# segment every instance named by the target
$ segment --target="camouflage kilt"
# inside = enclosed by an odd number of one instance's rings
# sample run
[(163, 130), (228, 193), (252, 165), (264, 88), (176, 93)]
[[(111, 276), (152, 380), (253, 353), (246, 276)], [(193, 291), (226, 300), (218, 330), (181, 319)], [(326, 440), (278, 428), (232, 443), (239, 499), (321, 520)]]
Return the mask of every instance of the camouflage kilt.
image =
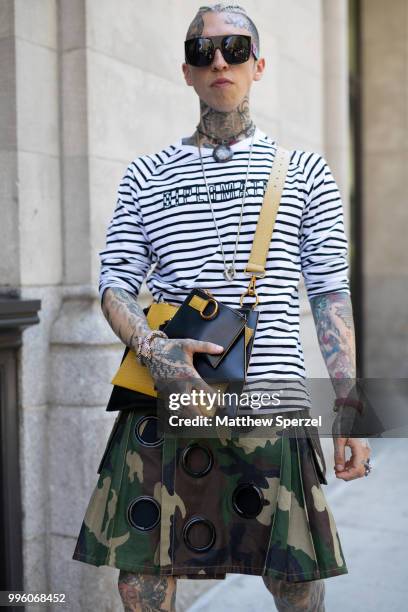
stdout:
[(172, 575), (185, 578), (225, 578), (226, 573), (265, 575), (291, 582), (315, 580), (348, 573), (334, 520), (321, 487), (326, 482), (324, 460), (319, 442), (302, 437), (284, 437), (275, 429), (268, 438), (255, 438), (243, 435), (238, 438), (191, 439), (157, 436), (156, 400), (146, 397), (137, 409), (118, 412), (98, 470), (99, 477), (85, 514), (72, 559), (99, 566), (105, 565), (137, 573), (159, 575)]

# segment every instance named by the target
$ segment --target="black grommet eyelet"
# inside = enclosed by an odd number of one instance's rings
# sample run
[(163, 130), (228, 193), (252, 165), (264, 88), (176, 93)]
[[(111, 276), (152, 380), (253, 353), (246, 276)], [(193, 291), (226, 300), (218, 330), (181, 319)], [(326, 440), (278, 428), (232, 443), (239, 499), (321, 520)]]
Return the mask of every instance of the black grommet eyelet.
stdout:
[[(212, 452), (206, 447), (198, 443), (192, 443), (187, 446), (184, 449), (181, 456), (181, 464), (186, 473), (195, 478), (199, 478), (205, 476), (211, 469), (214, 462)], [(194, 469), (197, 465), (198, 463), (199, 469)]]
[(157, 447), (163, 443), (163, 436), (159, 437), (157, 432), (159, 421), (158, 417), (153, 415), (147, 415), (142, 417), (136, 422), (134, 430), (137, 440), (144, 446), (153, 447)]
[(253, 483), (242, 483), (235, 488), (232, 497), (232, 504), (233, 508), (238, 515), (244, 518), (254, 518), (261, 512), (264, 505), (264, 497), (261, 489)]
[(150, 496), (139, 496), (131, 501), (128, 508), (127, 515), (128, 521), (132, 527), (141, 531), (148, 531), (154, 529), (159, 524), (161, 513), (160, 505), (157, 500)]
[[(214, 545), (216, 537), (215, 528), (211, 521), (201, 516), (194, 516), (186, 522), (183, 528), (182, 534), (185, 545), (194, 552), (204, 552), (210, 549)], [(206, 542), (200, 545), (199, 543), (195, 544), (193, 540), (200, 540), (204, 539)]]

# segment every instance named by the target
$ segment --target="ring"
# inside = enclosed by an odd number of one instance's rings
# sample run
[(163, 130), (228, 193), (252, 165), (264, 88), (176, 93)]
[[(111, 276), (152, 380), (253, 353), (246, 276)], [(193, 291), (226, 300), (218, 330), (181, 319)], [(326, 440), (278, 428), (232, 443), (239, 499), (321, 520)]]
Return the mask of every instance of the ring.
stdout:
[(363, 464), (365, 468), (365, 474), (363, 475), (368, 476), (372, 469), (372, 466), (370, 466), (370, 458), (367, 459), (367, 460), (363, 462)]

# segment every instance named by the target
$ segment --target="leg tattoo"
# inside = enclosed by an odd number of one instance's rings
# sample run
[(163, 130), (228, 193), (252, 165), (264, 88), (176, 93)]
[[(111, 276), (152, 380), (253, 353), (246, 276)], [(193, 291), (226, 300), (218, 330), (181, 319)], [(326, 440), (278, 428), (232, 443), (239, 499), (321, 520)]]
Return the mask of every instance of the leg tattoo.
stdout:
[(161, 576), (142, 575), (120, 570), (118, 582), (118, 588), (124, 607), (125, 612), (175, 612), (176, 587), (176, 579), (171, 577)]
[(263, 576), (263, 580), (266, 587), (273, 595), (276, 607), (279, 612), (324, 612), (325, 608), (324, 604), (325, 586), (323, 580), (319, 580), (307, 582), (303, 582), (291, 583), (274, 579), (268, 576)]

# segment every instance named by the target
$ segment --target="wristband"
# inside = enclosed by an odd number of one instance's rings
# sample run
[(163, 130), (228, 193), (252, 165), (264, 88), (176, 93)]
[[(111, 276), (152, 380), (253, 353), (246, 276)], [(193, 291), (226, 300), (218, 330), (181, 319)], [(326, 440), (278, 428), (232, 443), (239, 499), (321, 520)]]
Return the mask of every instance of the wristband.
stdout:
[(333, 409), (336, 413), (339, 409), (339, 408), (345, 406), (349, 406), (354, 408), (361, 414), (362, 414), (364, 406), (363, 402), (361, 400), (357, 400), (350, 398), (345, 397), (345, 398), (340, 397), (335, 399)]

